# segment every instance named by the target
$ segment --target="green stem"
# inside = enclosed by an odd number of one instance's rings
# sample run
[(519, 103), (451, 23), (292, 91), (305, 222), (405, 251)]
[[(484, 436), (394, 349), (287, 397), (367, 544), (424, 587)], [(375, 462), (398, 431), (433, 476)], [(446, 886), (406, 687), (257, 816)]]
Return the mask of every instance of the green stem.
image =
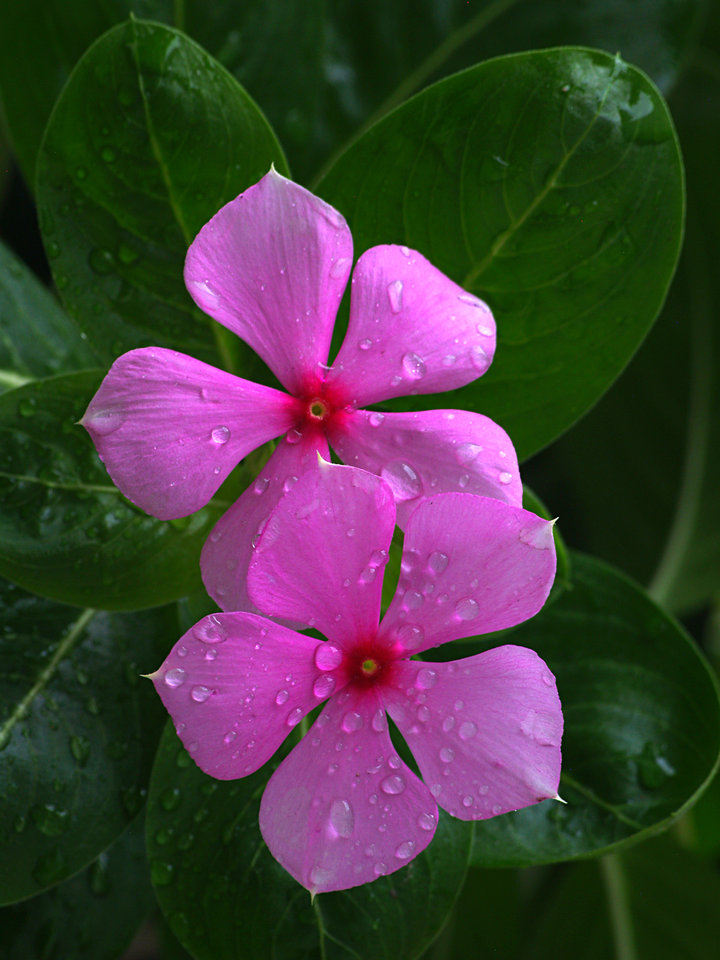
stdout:
[(619, 854), (610, 854), (600, 858), (600, 867), (605, 887), (610, 917), (616, 960), (638, 960), (638, 956), (635, 946), (626, 880)]

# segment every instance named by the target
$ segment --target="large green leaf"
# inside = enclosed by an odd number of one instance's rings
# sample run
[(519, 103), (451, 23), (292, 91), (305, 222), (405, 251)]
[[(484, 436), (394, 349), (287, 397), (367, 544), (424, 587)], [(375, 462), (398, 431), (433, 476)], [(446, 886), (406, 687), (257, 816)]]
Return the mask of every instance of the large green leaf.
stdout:
[(681, 628), (630, 581), (602, 563), (580, 555), (572, 555), (572, 587), (528, 623), (509, 634), (508, 641), (536, 649), (556, 675), (565, 721), (560, 792), (567, 804), (551, 801), (476, 824), (473, 860), (479, 866), (522, 866), (592, 855), (668, 826), (693, 802), (712, 776), (720, 750), (720, 707), (716, 683), (700, 653)]
[(112, 960), (124, 956), (129, 942), (155, 903), (145, 855), (144, 834), (144, 818), (139, 816), (109, 850), (105, 851), (85, 870), (43, 894), (0, 910), (0, 924), (3, 940), (3, 960)]
[(29, 380), (91, 365), (92, 357), (76, 326), (48, 292), (12, 252), (0, 241), (0, 391), (23, 384)]
[(260, 798), (269, 773), (267, 767), (244, 779), (229, 782), (213, 781), (195, 766), (169, 723), (158, 750), (151, 782), (147, 814), (148, 850), (157, 897), (175, 935), (200, 960), (300, 960), (317, 956), (332, 960), (377, 960), (382, 957), (414, 960), (436, 935), (450, 909), (464, 878), (471, 837), (471, 826), (442, 816), (431, 846), (402, 870), (350, 891), (318, 895), (312, 904), (309, 896), (270, 855), (260, 835), (257, 820)]
[(114, 615), (88, 610), (81, 612), (28, 594), (0, 580), (0, 613), (4, 629), (0, 642), (0, 836), (0, 904), (28, 898), (76, 873), (107, 848), (137, 813), (141, 805), (162, 719), (153, 688), (139, 677), (157, 666), (177, 629), (173, 607), (140, 614)]
[(0, 573), (28, 589), (67, 603), (111, 609), (138, 609), (174, 600), (201, 587), (198, 554), (221, 509), (218, 501), (189, 518), (165, 522), (153, 519), (126, 500), (110, 481), (85, 431), (77, 424), (101, 379), (99, 371), (86, 371), (37, 381), (4, 393), (0, 401)]
[(707, 960), (716, 955), (720, 936), (720, 880), (711, 865), (681, 849), (668, 837), (662, 837), (591, 864), (573, 864), (550, 893), (536, 928), (522, 952), (524, 960), (628, 960)]
[[(658, 313), (673, 272), (681, 239), (683, 208), (682, 166), (672, 124), (663, 100), (646, 77), (617, 58), (585, 49), (563, 49), (504, 57), (481, 65), (434, 85), (378, 123), (340, 158), (319, 186), (319, 192), (349, 218), (358, 251), (378, 243), (404, 243), (421, 251), (452, 278), (490, 302), (498, 322), (498, 352), (489, 373), (456, 394), (453, 403), (489, 414), (507, 429), (524, 458), (564, 431), (602, 395), (626, 364)], [(437, 406), (438, 397), (422, 397), (423, 404)]]
[(178, 347), (205, 359), (216, 360), (219, 352), (227, 366), (232, 366), (222, 328), (197, 311), (185, 289), (182, 276), (185, 251), (198, 229), (225, 203), (266, 173), (273, 161), (280, 171), (286, 169), (281, 150), (263, 115), (236, 81), (208, 54), (178, 31), (158, 24), (132, 20), (109, 31), (92, 46), (76, 66), (51, 116), (38, 160), (37, 193), (41, 227), (55, 282), (70, 313), (76, 318), (101, 361), (108, 362), (125, 349), (150, 344)]

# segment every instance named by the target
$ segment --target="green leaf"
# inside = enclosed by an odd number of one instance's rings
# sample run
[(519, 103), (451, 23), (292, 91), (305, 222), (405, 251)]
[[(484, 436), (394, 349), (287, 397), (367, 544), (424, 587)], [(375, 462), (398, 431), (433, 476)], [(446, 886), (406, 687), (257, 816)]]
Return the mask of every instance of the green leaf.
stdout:
[(202, 49), (176, 30), (157, 24), (133, 20), (108, 32), (90, 48), (75, 68), (51, 116), (39, 157), (37, 190), (41, 227), (55, 282), (70, 313), (75, 317), (101, 361), (108, 362), (128, 348), (152, 344), (171, 346), (212, 362), (221, 355), (227, 367), (233, 364), (221, 326), (204, 316), (193, 304), (182, 283), (185, 251), (199, 228), (224, 204), (265, 174), (273, 161), (282, 172), (286, 169), (281, 150), (263, 115), (234, 79)]
[(269, 773), (268, 766), (244, 779), (227, 782), (212, 780), (196, 767), (168, 723), (159, 747), (151, 781), (147, 818), (148, 853), (157, 897), (175, 935), (198, 960), (299, 960), (320, 955), (327, 960), (375, 960), (379, 957), (416, 958), (435, 936), (450, 909), (464, 877), (471, 836), (471, 826), (442, 816), (431, 846), (402, 870), (350, 891), (318, 895), (311, 905), (310, 896), (270, 855), (260, 835), (257, 820), (260, 799)]
[(144, 837), (144, 818), (140, 815), (114, 844), (81, 873), (35, 898), (3, 908), (0, 912), (0, 925), (3, 931), (4, 960), (27, 960), (32, 957), (47, 960), (113, 960), (125, 955), (125, 950), (144, 918), (152, 908), (154, 901), (145, 854)]
[(129, 11), (143, 17), (151, 11), (156, 18), (163, 20), (171, 16), (172, 0), (105, 0), (101, 3), (88, 3), (84, 0), (15, 0), (3, 5), (3, 28), (0, 32), (0, 87), (5, 115), (18, 162), (28, 184), (33, 185), (36, 159), (45, 126), (54, 103), (73, 66), (92, 41), (113, 25), (127, 18)]
[(565, 722), (560, 793), (567, 804), (550, 801), (476, 824), (473, 862), (480, 866), (523, 866), (593, 855), (668, 826), (696, 799), (714, 773), (720, 750), (720, 708), (717, 685), (701, 654), (675, 621), (654, 604), (641, 589), (608, 566), (578, 554), (572, 554), (572, 586), (534, 619), (512, 632), (509, 642), (534, 648), (556, 675)]
[(597, 863), (572, 864), (545, 903), (537, 928), (521, 955), (528, 960), (600, 960), (633, 958), (659, 960), (706, 960), (715, 955), (720, 937), (720, 915), (717, 908), (720, 897), (720, 880), (712, 866), (681, 849), (668, 837), (661, 837), (624, 852), (606, 857)]
[(69, 369), (78, 369), (92, 364), (92, 356), (77, 328), (28, 268), (0, 241), (0, 391), (21, 385), (33, 379), (44, 377)]
[[(506, 427), (523, 459), (565, 430), (600, 397), (624, 367), (659, 312), (680, 248), (683, 208), (682, 167), (672, 123), (663, 100), (647, 78), (618, 59), (591, 50), (565, 49), (509, 56), (485, 63), (434, 85), (378, 123), (340, 158), (319, 186), (319, 193), (348, 217), (359, 252), (376, 243), (404, 243), (419, 250), (448, 275), (489, 302), (498, 321), (498, 351), (488, 374), (456, 393), (457, 405), (482, 411)], [(438, 396), (420, 400), (427, 407), (438, 406)]]
[(153, 687), (139, 676), (157, 666), (177, 629), (173, 607), (140, 614), (113, 615), (90, 610), (81, 612), (28, 594), (0, 580), (0, 611), (4, 629), (0, 644), (0, 799), (3, 813), (0, 822), (0, 903), (9, 903), (32, 896), (74, 874), (105, 850), (138, 812), (142, 803), (162, 716)]
[(203, 544), (222, 509), (217, 501), (190, 517), (166, 522), (153, 519), (123, 498), (108, 477), (86, 432), (77, 424), (101, 379), (99, 371), (86, 371), (38, 381), (0, 395), (0, 561), (0, 574), (28, 589), (57, 600), (81, 606), (135, 610), (164, 603), (200, 589), (198, 558)]

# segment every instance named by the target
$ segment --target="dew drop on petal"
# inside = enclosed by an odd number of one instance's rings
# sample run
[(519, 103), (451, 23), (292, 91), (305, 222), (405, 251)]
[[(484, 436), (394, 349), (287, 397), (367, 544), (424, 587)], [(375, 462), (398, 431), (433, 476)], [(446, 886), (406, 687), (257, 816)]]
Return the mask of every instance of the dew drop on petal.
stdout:
[(111, 409), (93, 412), (87, 423), (88, 427), (101, 436), (107, 435), (117, 430), (123, 423), (125, 418), (120, 411)]
[(405, 650), (413, 650), (419, 648), (423, 642), (425, 636), (423, 628), (417, 624), (405, 623), (397, 629), (396, 634), (397, 639), (403, 646)]
[[(297, 481), (298, 477), (293, 475), (286, 478), (283, 484), (283, 491), (286, 493), (290, 491)], [(264, 528), (264, 524), (263, 522), (262, 527), (258, 532), (261, 533)]]
[(444, 718), (442, 725), (443, 732), (450, 732), (455, 725), (455, 718), (451, 715), (449, 715)]
[(302, 437), (302, 432), (297, 428), (291, 428), (286, 435), (286, 443), (293, 445), (298, 444)]
[(387, 871), (387, 867), (385, 863), (381, 862), (378, 862), (374, 864), (373, 870), (376, 876), (384, 875)]
[(323, 671), (333, 670), (340, 665), (343, 659), (343, 653), (341, 649), (333, 643), (326, 641), (321, 641), (316, 648), (314, 654), (314, 661), (317, 668)]
[(438, 677), (435, 671), (428, 667), (423, 667), (418, 673), (415, 680), (415, 684), (419, 689), (424, 690), (431, 689), (437, 682)]
[(258, 477), (255, 482), (253, 486), (253, 490), (255, 494), (260, 495), (264, 493), (267, 489), (269, 484), (269, 478), (265, 477)]
[(511, 473), (504, 471), (499, 474), (498, 477), (499, 482), (503, 484), (507, 484), (511, 483), (513, 478)]
[(297, 707), (289, 713), (286, 719), (286, 722), (289, 727), (294, 727), (299, 723), (303, 716), (303, 712), (301, 708)]
[(164, 676), (164, 681), (166, 685), (172, 688), (176, 688), (183, 684), (186, 678), (186, 672), (181, 668), (174, 668), (167, 671)]
[(385, 418), (384, 414), (374, 411), (370, 413), (368, 420), (371, 427), (378, 427), (384, 422)]
[(354, 813), (351, 805), (347, 800), (341, 799), (335, 799), (331, 802), (329, 819), (330, 824), (337, 836), (344, 838), (349, 838), (352, 834), (354, 830)]
[(463, 807), (468, 808), (473, 805), (473, 798), (471, 795), (467, 795), (463, 798), (462, 803)]
[(194, 701), (198, 703), (202, 703), (208, 700), (212, 693), (212, 690), (206, 686), (202, 685), (197, 685), (192, 688), (191, 692), (191, 696)]
[(356, 712), (352, 711), (345, 714), (342, 721), (342, 728), (345, 732), (350, 733), (355, 732), (361, 729), (363, 725), (363, 720), (361, 715)]
[(211, 431), (211, 438), (214, 443), (218, 445), (223, 445), (230, 439), (230, 429), (226, 426), (218, 426)]
[(330, 271), (330, 275), (336, 278), (344, 276), (348, 274), (351, 263), (350, 258), (338, 258), (331, 264)]
[(231, 744), (235, 740), (237, 736), (237, 732), (234, 730), (230, 730), (225, 734), (223, 738), (223, 742), (227, 745)]
[(417, 823), (421, 830), (430, 831), (435, 828), (436, 818), (431, 814), (427, 813), (423, 813), (418, 816)]
[(442, 357), (442, 362), (443, 366), (449, 367), (454, 365), (457, 361), (457, 357), (452, 354), (448, 354)]
[(404, 778), (398, 774), (393, 774), (382, 780), (380, 784), (381, 789), (385, 794), (392, 795), (396, 795), (400, 794), (404, 791), (406, 786)]
[(483, 372), (488, 368), (490, 361), (487, 353), (479, 344), (475, 344), (471, 349), (471, 361), (473, 365), (478, 371)]
[(388, 285), (387, 290), (390, 306), (392, 313), (397, 314), (401, 311), (402, 307), (403, 283), (399, 280), (395, 280)]
[(472, 598), (467, 597), (458, 601), (455, 606), (455, 614), (458, 619), (468, 621), (477, 617), (479, 613), (479, 604)]
[(282, 705), (287, 702), (289, 697), (289, 693), (286, 689), (282, 689), (277, 692), (275, 699), (275, 703), (278, 705)]
[(395, 857), (401, 860), (406, 860), (412, 858), (415, 848), (415, 841), (409, 840), (400, 844), (395, 851)]
[(360, 350), (365, 351), (371, 349), (373, 343), (371, 339), (366, 338), (359, 341), (358, 345)]
[(382, 708), (379, 708), (373, 716), (371, 723), (372, 729), (376, 732), (381, 733), (387, 730), (387, 720), (385, 712)]
[(486, 336), (492, 336), (493, 332), (492, 328), (481, 324), (477, 324), (477, 330), (481, 335)]
[(474, 722), (470, 721), (465, 721), (460, 726), (458, 732), (459, 739), (466, 741), (474, 737), (477, 733), (478, 728)]
[(439, 756), (440, 760), (444, 763), (451, 763), (455, 756), (455, 753), (453, 749), (449, 747), (442, 747), (439, 752)]
[(433, 574), (440, 575), (446, 568), (449, 561), (448, 555), (439, 551), (433, 551), (428, 558), (428, 568)]
[(336, 685), (336, 680), (332, 675), (326, 674), (316, 678), (313, 684), (313, 693), (316, 698), (323, 699), (331, 695)]
[(416, 472), (408, 463), (401, 461), (392, 461), (381, 468), (381, 476), (389, 485), (396, 501), (401, 502), (415, 498), (422, 493), (422, 481)]
[(403, 370), (406, 376), (413, 380), (420, 380), (426, 375), (427, 369), (425, 362), (419, 355), (413, 352), (406, 352), (402, 358), (402, 364)]
[(316, 888), (332, 880), (334, 875), (332, 870), (315, 865), (310, 869), (308, 876), (311, 888)]
[(412, 590), (407, 590), (403, 596), (402, 604), (404, 609), (409, 610), (415, 610), (419, 608), (424, 601), (424, 597), (418, 591)]
[(193, 633), (194, 637), (202, 642), (209, 644), (216, 644), (221, 643), (226, 640), (226, 634), (221, 622), (217, 616), (213, 614), (198, 622), (193, 629)]
[(456, 451), (456, 459), (461, 465), (465, 465), (474, 461), (483, 450), (482, 446), (470, 442), (460, 444)]
[(480, 307), (483, 305), (481, 301), (473, 295), (467, 293), (463, 293), (458, 295), (457, 299), (462, 302), (469, 304), (476, 307)]

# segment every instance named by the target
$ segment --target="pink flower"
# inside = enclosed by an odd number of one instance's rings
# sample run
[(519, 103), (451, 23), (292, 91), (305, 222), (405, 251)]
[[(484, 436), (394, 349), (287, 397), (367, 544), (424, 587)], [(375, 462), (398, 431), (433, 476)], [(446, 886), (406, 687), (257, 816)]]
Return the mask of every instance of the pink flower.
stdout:
[[(248, 574), (250, 598), (266, 613), (316, 627), (327, 639), (319, 641), (252, 613), (220, 613), (205, 617), (181, 638), (152, 679), (188, 751), (202, 770), (218, 779), (234, 779), (257, 771), (275, 752), (293, 728), (319, 704), (326, 703), (313, 725), (271, 776), (261, 801), (260, 828), (272, 855), (311, 892), (345, 889), (399, 869), (428, 846), (437, 825), (438, 805), (462, 820), (483, 819), (557, 796), (560, 769), (561, 709), (552, 673), (534, 651), (509, 644), (459, 661), (434, 663), (412, 659), (415, 654), (459, 638), (508, 628), (533, 616), (543, 605), (554, 578), (555, 556), (551, 524), (522, 509), (494, 499), (459, 493), (438, 494), (420, 502), (407, 521), (400, 583), (394, 599), (379, 626), (382, 580), (396, 518), (392, 492), (383, 480), (359, 469), (324, 463), (307, 471), (274, 509), (257, 543)], [(419, 779), (398, 755), (390, 739), (386, 714), (390, 715), (410, 747), (423, 779)]]
[(328, 204), (273, 171), (219, 211), (199, 233), (187, 253), (185, 284), (200, 308), (253, 346), (289, 393), (244, 380), (173, 350), (153, 347), (130, 351), (115, 362), (82, 419), (115, 483), (128, 498), (155, 517), (170, 519), (190, 514), (206, 504), (239, 461), (264, 442), (285, 435), (257, 480), (219, 521), (204, 548), (200, 564), (208, 591), (222, 609), (250, 609), (244, 581), (254, 541), (275, 504), (318, 453), (328, 459), (330, 443), (342, 460), (384, 476), (394, 493), (401, 523), (423, 494), (460, 489), (521, 505), (522, 491), (514, 449), (506, 433), (486, 416), (458, 410), (399, 413), (370, 412), (358, 408), (406, 394), (450, 390), (471, 382), (487, 370), (495, 349), (495, 324), (486, 305), (460, 288), (417, 253), (401, 246), (374, 246), (360, 257), (353, 276), (349, 329), (332, 367), (327, 365), (334, 320), (352, 266), (352, 238), (344, 218)]

